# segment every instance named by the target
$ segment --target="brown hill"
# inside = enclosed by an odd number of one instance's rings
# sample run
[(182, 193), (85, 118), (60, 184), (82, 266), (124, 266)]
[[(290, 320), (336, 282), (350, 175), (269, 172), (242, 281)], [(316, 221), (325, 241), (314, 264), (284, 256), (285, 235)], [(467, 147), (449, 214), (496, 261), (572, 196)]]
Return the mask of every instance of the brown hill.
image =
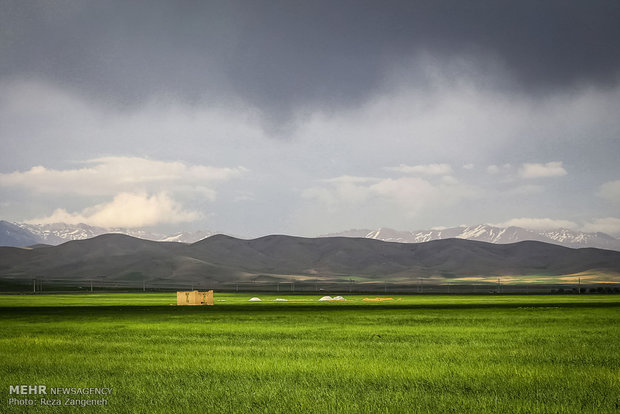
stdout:
[(221, 235), (216, 235), (191, 245), (147, 241), (118, 234), (108, 234), (86, 240), (69, 242), (58, 246), (36, 249), (0, 247), (0, 277), (18, 279), (44, 278), (126, 280), (199, 280), (240, 281), (259, 276), (270, 277), (306, 276), (327, 279), (340, 279), (352, 276), (381, 280), (388, 278), (412, 278), (438, 276), (449, 278), (460, 276), (540, 275), (563, 275), (591, 271), (601, 271), (620, 274), (620, 252), (590, 248), (574, 249), (533, 241), (502, 245), (458, 239), (439, 240), (423, 243), (391, 243), (371, 239), (338, 237), (308, 238), (274, 235), (251, 240), (243, 240)]

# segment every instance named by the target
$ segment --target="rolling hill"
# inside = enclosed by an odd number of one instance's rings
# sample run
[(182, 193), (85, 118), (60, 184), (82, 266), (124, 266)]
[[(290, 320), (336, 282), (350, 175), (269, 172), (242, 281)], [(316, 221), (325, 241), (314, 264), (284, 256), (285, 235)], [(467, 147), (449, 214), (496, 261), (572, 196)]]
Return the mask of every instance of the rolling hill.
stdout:
[(8, 247), (0, 247), (0, 277), (4, 279), (53, 279), (57, 278), (81, 280), (96, 278), (103, 280), (189, 280), (246, 281), (260, 276), (285, 279), (291, 277), (341, 280), (353, 276), (372, 280), (397, 279), (403, 280), (421, 277), (443, 277), (526, 275), (566, 275), (589, 271), (598, 271), (620, 275), (620, 252), (593, 248), (573, 249), (541, 242), (529, 241), (510, 244), (495, 244), (459, 239), (438, 240), (422, 243), (396, 243), (364, 238), (330, 237), (322, 238), (308, 238), (274, 235), (251, 240), (244, 240), (222, 235), (213, 236), (190, 245), (171, 242), (153, 242), (118, 234), (107, 234), (90, 239), (68, 242), (61, 245), (35, 249)]

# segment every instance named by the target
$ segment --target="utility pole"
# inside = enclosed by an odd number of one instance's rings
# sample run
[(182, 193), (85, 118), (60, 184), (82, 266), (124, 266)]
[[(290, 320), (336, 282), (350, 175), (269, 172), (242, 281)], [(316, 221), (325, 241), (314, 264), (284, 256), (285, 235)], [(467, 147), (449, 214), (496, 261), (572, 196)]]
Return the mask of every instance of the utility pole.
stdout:
[(36, 279), (33, 279), (33, 293), (36, 293)]
[(578, 294), (581, 294), (581, 278), (578, 278)]
[(384, 293), (387, 293), (387, 281), (384, 281)]
[(501, 281), (499, 277), (497, 282), (498, 286), (498, 293), (502, 294), (501, 293)]
[(93, 282), (94, 281), (90, 280), (90, 291), (92, 294), (93, 290)]
[(145, 292), (145, 282), (143, 279), (143, 292)]

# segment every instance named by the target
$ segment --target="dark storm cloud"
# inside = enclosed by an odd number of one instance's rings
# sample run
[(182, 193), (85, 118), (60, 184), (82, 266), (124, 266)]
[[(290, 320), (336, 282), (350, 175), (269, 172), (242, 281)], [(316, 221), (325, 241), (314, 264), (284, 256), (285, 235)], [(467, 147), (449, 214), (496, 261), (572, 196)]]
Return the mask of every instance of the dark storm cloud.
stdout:
[(530, 93), (544, 93), (585, 83), (603, 86), (616, 81), (620, 64), (620, 2), (614, 1), (355, 1), (248, 1), (100, 2), (56, 1), (30, 2), (18, 0), (0, 3), (0, 73), (4, 78), (21, 77), (42, 78), (107, 103), (133, 105), (155, 96), (165, 96), (188, 101), (239, 99), (259, 108), (276, 121), (285, 120), (292, 111), (302, 105), (339, 106), (357, 102), (376, 91), (388, 70), (396, 64), (414, 61), (421, 53), (438, 58), (465, 57), (482, 65), (489, 61), (497, 62), (508, 71), (511, 87)]

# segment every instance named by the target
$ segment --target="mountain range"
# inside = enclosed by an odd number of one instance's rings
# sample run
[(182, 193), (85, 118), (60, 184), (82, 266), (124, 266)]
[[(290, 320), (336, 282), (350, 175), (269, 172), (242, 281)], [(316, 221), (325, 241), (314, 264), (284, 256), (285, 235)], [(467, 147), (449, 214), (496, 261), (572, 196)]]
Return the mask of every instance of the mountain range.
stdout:
[(119, 234), (107, 234), (88, 239), (68, 242), (61, 245), (32, 248), (0, 247), (0, 277), (4, 280), (60, 279), (85, 280), (95, 278), (99, 280), (198, 281), (210, 280), (223, 282), (261, 280), (317, 279), (322, 280), (346, 280), (350, 277), (372, 280), (391, 280), (412, 281), (424, 276), (445, 279), (464, 277), (525, 275), (559, 276), (591, 272), (609, 275), (616, 281), (620, 275), (620, 252), (591, 248), (575, 249), (534, 241), (527, 241), (509, 244), (497, 244), (459, 239), (438, 240), (420, 243), (396, 243), (364, 238), (331, 237), (319, 238), (305, 238), (277, 235), (245, 240), (222, 235), (215, 235), (192, 244), (148, 241)]
[(0, 221), (0, 246), (26, 247), (40, 244), (57, 245), (74, 240), (84, 240), (105, 234), (114, 233), (127, 235), (138, 238), (155, 241), (164, 241), (186, 243), (193, 243), (215, 234), (207, 231), (183, 232), (167, 235), (150, 232), (141, 229), (107, 228), (92, 226), (84, 224), (69, 224), (63, 223), (41, 224), (12, 223), (5, 221)]
[(443, 229), (414, 231), (399, 231), (387, 228), (380, 228), (375, 230), (367, 229), (351, 230), (338, 233), (327, 234), (326, 237), (355, 237), (367, 238), (391, 242), (408, 243), (416, 243), (453, 238), (481, 241), (490, 243), (501, 244), (513, 243), (527, 240), (544, 242), (574, 248), (581, 248), (590, 247), (620, 251), (620, 240), (604, 233), (587, 233), (564, 229), (542, 230), (532, 230), (514, 226), (508, 227), (498, 227), (485, 224), (473, 226), (463, 226)]
[[(344, 237), (367, 238), (391, 242), (408, 243), (416, 243), (453, 238), (481, 241), (499, 244), (504, 244), (530, 240), (554, 244), (574, 248), (590, 247), (620, 251), (620, 240), (604, 233), (586, 233), (566, 229), (532, 230), (519, 227), (503, 227), (481, 224), (481, 225), (414, 231), (400, 231), (387, 228), (350, 230), (337, 233), (326, 234), (320, 237)], [(40, 244), (57, 245), (74, 240), (83, 240), (110, 233), (123, 234), (147, 240), (186, 243), (194, 243), (217, 233), (207, 231), (181, 232), (171, 234), (162, 234), (146, 231), (142, 229), (105, 228), (79, 224), (75, 225), (63, 223), (43, 224), (10, 223), (6, 221), (0, 221), (0, 246), (26, 247)]]

